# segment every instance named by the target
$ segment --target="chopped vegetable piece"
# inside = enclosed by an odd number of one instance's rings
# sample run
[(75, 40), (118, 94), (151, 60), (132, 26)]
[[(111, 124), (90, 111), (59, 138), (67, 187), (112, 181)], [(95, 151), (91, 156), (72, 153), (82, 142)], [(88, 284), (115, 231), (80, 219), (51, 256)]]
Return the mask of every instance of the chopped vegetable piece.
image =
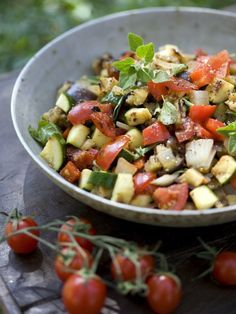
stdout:
[(189, 112), (189, 117), (193, 120), (191, 121), (202, 123), (204, 122), (213, 115), (216, 109), (216, 106), (214, 105), (204, 105), (206, 106), (198, 105), (193, 105), (195, 106), (191, 106)]
[(119, 153), (122, 149), (123, 148), (127, 146), (130, 140), (130, 138), (126, 135), (122, 135), (124, 136), (117, 137), (116, 140), (112, 141), (112, 142), (107, 144), (101, 148), (96, 159), (96, 162), (99, 167), (104, 170), (108, 170), (115, 159)]
[(217, 134), (217, 129), (225, 126), (226, 125), (222, 122), (216, 119), (209, 118), (204, 125), (207, 130), (213, 135), (215, 139), (219, 141), (223, 141), (225, 138), (224, 136), (218, 133)]
[(111, 173), (103, 171), (93, 171), (90, 176), (89, 179), (88, 183), (92, 184), (94, 186), (101, 186), (108, 189), (112, 189), (114, 187), (117, 177), (118, 176), (114, 173)]
[(139, 173), (134, 176), (134, 184), (135, 194), (138, 194), (145, 193), (145, 192), (147, 188), (155, 178), (156, 176), (155, 174), (146, 172), (142, 172), (144, 173)]
[(151, 125), (143, 130), (143, 142), (144, 146), (145, 146), (156, 143), (166, 141), (170, 136), (170, 134), (167, 128), (160, 122), (156, 122)]
[(155, 203), (156, 204), (158, 208), (162, 209), (183, 210), (187, 201), (188, 195), (188, 186), (185, 182), (180, 184), (176, 184), (172, 185), (169, 187), (165, 187), (157, 188), (154, 193), (153, 196)]
[(96, 112), (92, 114), (91, 115), (91, 119), (92, 121), (95, 125), (98, 130), (106, 136), (112, 138), (114, 138), (116, 135), (116, 130), (115, 125), (112, 119), (112, 117), (105, 113), (100, 112)]
[(129, 204), (134, 194), (134, 187), (133, 178), (131, 174), (123, 173), (119, 173), (114, 187), (111, 200), (123, 203)]
[(197, 209), (207, 209), (213, 207), (218, 200), (218, 197), (213, 193), (211, 189), (204, 185), (203, 185), (193, 189), (190, 193), (190, 195)]
[(195, 126), (192, 120), (188, 117), (186, 117), (181, 125), (179, 125), (177, 131), (175, 131), (175, 134), (177, 139), (179, 143), (186, 142), (184, 141), (190, 140), (192, 139), (195, 133)]
[(225, 155), (220, 158), (220, 159), (215, 165), (212, 169), (211, 172), (216, 178), (219, 182), (220, 184), (224, 184), (227, 183), (234, 174), (236, 170), (236, 162), (234, 158), (233, 157), (228, 155)]
[(79, 180), (80, 176), (80, 172), (78, 168), (72, 163), (74, 162), (68, 161), (64, 168), (60, 171), (60, 174), (68, 181), (72, 183), (73, 183)]
[(133, 175), (137, 172), (137, 168), (132, 164), (125, 159), (121, 157), (121, 158), (118, 159), (117, 165), (115, 169), (115, 173), (129, 173)]

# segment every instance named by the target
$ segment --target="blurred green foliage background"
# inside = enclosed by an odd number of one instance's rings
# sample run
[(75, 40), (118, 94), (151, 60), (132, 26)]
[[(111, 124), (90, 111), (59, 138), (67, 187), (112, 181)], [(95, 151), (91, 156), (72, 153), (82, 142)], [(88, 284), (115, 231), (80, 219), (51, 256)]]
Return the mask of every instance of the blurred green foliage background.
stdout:
[(33, 54), (46, 43), (59, 34), (72, 27), (91, 19), (107, 14), (124, 10), (153, 6), (200, 6), (205, 7), (220, 8), (234, 3), (236, 0), (0, 0), (0, 72), (5, 72), (13, 69), (22, 67)]

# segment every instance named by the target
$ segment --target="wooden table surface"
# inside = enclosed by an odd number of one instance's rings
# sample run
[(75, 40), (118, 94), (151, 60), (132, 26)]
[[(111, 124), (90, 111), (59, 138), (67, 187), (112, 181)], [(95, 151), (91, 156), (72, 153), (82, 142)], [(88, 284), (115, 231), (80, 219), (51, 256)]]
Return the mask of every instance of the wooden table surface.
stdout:
[[(45, 223), (54, 218), (63, 218), (67, 215), (81, 215), (89, 219), (96, 227), (98, 233), (122, 237), (137, 241), (142, 244), (151, 244), (159, 240), (163, 241), (162, 251), (167, 255), (169, 261), (175, 268), (183, 283), (184, 295), (183, 302), (175, 313), (182, 314), (236, 314), (236, 290), (232, 288), (221, 287), (213, 282), (209, 277), (196, 281), (191, 280), (206, 268), (203, 263), (192, 256), (194, 252), (199, 250), (200, 246), (196, 238), (200, 236), (209, 243), (218, 247), (225, 247), (236, 250), (236, 222), (218, 226), (187, 229), (179, 228), (179, 229), (155, 227), (123, 221), (87, 208), (63, 192), (43, 175), (24, 150), (17, 137), (13, 128), (10, 115), (10, 98), (12, 89), (17, 73), (0, 76), (0, 124), (1, 128), (0, 139), (0, 209), (8, 211), (16, 207), (23, 210), (27, 214), (35, 214), (36, 220), (40, 223)], [(41, 313), (45, 314), (66, 313), (60, 300), (60, 293), (61, 285), (52, 271), (53, 259), (53, 254), (42, 247), (30, 256), (22, 257), (16, 255), (9, 251), (4, 243), (1, 247), (0, 262), (0, 301), (5, 313), (14, 314), (18, 313), (35, 314)], [(102, 314), (116, 314), (120, 313), (131, 314), (151, 313), (142, 298), (121, 296), (117, 292), (110, 290)], [(2, 230), (4, 219), (0, 216), (0, 225)], [(46, 238), (50, 236), (46, 233), (42, 235)]]

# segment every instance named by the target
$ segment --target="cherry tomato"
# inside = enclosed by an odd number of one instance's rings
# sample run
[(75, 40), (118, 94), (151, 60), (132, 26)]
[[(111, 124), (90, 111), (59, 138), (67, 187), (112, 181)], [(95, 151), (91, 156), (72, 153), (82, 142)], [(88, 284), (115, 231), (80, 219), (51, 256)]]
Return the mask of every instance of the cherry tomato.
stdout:
[(183, 121), (182, 125), (180, 126), (179, 127), (175, 133), (177, 139), (179, 143), (181, 143), (188, 140), (192, 139), (195, 133), (195, 129), (194, 128), (195, 126), (192, 120), (188, 117), (186, 117)]
[(54, 264), (54, 268), (56, 273), (60, 280), (65, 281), (73, 274), (70, 270), (74, 271), (82, 269), (83, 267), (87, 268), (91, 267), (93, 259), (91, 255), (86, 249), (81, 252), (71, 248), (63, 248), (60, 254), (57, 255)]
[(100, 112), (96, 112), (91, 115), (91, 118), (93, 122), (97, 129), (98, 129), (105, 135), (109, 137), (114, 138), (116, 135), (116, 128), (113, 121), (112, 117), (105, 113)]
[(67, 117), (70, 122), (74, 125), (82, 123), (82, 124), (91, 119), (91, 115), (95, 112), (96, 108), (100, 111), (104, 113), (112, 113), (112, 105), (108, 103), (109, 104), (100, 104), (99, 102), (95, 101), (86, 101), (77, 105), (70, 110)]
[[(7, 239), (7, 242), (10, 247), (15, 253), (22, 254), (28, 254), (32, 252), (36, 249), (38, 244), (38, 240), (33, 238), (28, 235), (24, 234), (18, 234)], [(5, 235), (8, 236), (15, 232), (15, 231), (22, 230), (22, 232), (25, 228), (32, 227), (36, 227), (38, 226), (36, 222), (30, 217), (22, 217), (24, 216), (17, 218), (13, 218), (8, 221), (5, 227)], [(40, 234), (38, 230), (31, 230), (33, 231), (28, 231), (39, 238), (39, 234)]]
[(214, 278), (222, 284), (225, 285), (235, 286), (236, 284), (236, 252), (226, 251), (225, 251), (218, 253), (214, 261), (213, 268), (213, 274)]
[(191, 106), (189, 112), (189, 117), (193, 120), (191, 121), (202, 123), (206, 121), (206, 120), (212, 116), (216, 109), (216, 105), (193, 105), (195, 106)]
[[(134, 281), (136, 278), (137, 273), (135, 265), (133, 262), (129, 257), (122, 254), (117, 254), (111, 265), (111, 272), (113, 279), (117, 280), (130, 281)], [(141, 275), (143, 279), (146, 279), (148, 275), (149, 275), (154, 271), (155, 265), (155, 260), (153, 256), (149, 255), (144, 255), (139, 257), (138, 258), (138, 262), (140, 266), (141, 271)], [(115, 267), (118, 265), (119, 269)]]
[(134, 179), (134, 184), (135, 192), (136, 194), (140, 194), (144, 193), (153, 180), (157, 177), (156, 176), (154, 173), (148, 172), (144, 172), (142, 173), (138, 173), (134, 176), (133, 181)]
[(181, 301), (182, 297), (182, 290), (180, 280), (176, 276), (167, 273), (163, 274), (155, 274), (150, 277), (147, 282), (148, 290), (147, 301), (151, 308), (155, 313), (162, 314), (168, 314), (173, 312), (177, 308)]
[(125, 147), (126, 147), (130, 140), (129, 136), (125, 135), (124, 135), (117, 137), (115, 140), (109, 143), (102, 147), (97, 156), (96, 161), (98, 166), (104, 170), (108, 170), (115, 159), (121, 150)]
[(70, 146), (67, 150), (67, 155), (68, 159), (72, 161), (76, 167), (77, 168), (81, 171), (84, 169), (91, 168), (93, 165), (94, 160), (95, 160), (98, 153), (98, 150), (94, 149), (84, 150), (76, 149), (72, 148), (71, 150)]
[(85, 278), (78, 274), (73, 274), (65, 283), (62, 292), (62, 297), (65, 307), (69, 314), (99, 314), (104, 304), (107, 294), (107, 290), (106, 286), (103, 282), (100, 277), (96, 276)]
[(168, 130), (165, 125), (164, 125), (160, 122), (156, 122), (154, 123), (143, 130), (142, 135), (143, 133), (143, 142), (144, 146), (145, 146), (159, 142), (162, 142), (167, 140), (170, 136), (170, 134)]
[(161, 187), (156, 189), (153, 195), (154, 200), (159, 209), (164, 209), (180, 210), (184, 209), (184, 207), (187, 201), (188, 195), (188, 186), (185, 182), (180, 184), (174, 184), (168, 187)]
[[(86, 219), (78, 219), (78, 222), (75, 218), (71, 218), (64, 224), (62, 226), (58, 235), (58, 242), (61, 243), (71, 242), (70, 236), (64, 232), (62, 231), (71, 231), (85, 232), (83, 231), (82, 231), (83, 225), (87, 229), (86, 233), (91, 235), (95, 235), (96, 233), (95, 229), (92, 226)], [(93, 248), (93, 244), (88, 240), (84, 238), (75, 236), (75, 239), (78, 244), (83, 248), (90, 252), (92, 252)], [(77, 223), (79, 222), (80, 224)]]

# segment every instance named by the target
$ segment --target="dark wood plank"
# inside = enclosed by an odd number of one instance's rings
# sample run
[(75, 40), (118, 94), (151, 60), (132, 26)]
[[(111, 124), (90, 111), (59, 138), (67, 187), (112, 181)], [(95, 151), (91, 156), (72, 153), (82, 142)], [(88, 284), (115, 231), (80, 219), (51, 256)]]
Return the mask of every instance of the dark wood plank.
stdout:
[[(208, 277), (194, 282), (190, 279), (196, 276), (204, 269), (204, 265), (191, 256), (200, 247), (196, 237), (200, 236), (207, 241), (219, 247), (228, 247), (236, 250), (236, 222), (218, 226), (191, 229), (177, 228), (165, 228), (149, 226), (123, 221), (95, 211), (76, 201), (62, 191), (44, 176), (32, 162), (17, 139), (10, 119), (10, 95), (15, 78), (14, 74), (0, 79), (0, 105), (1, 109), (0, 122), (1, 127), (0, 142), (2, 149), (0, 156), (0, 210), (9, 210), (16, 207), (24, 210), (26, 214), (35, 214), (38, 223), (44, 223), (54, 218), (63, 218), (67, 215), (75, 214), (83, 216), (91, 220), (96, 226), (98, 233), (110, 234), (137, 241), (141, 244), (153, 244), (159, 239), (163, 241), (163, 251), (168, 257), (170, 262), (175, 266), (177, 274), (182, 278), (185, 296), (182, 304), (176, 313), (207, 314), (211, 313), (220, 314), (224, 313), (231, 314), (235, 313), (236, 304), (235, 289), (231, 288), (223, 288), (213, 284)], [(61, 284), (56, 278), (52, 270), (53, 265), (53, 253), (42, 247), (29, 257), (23, 257), (17, 256), (8, 250), (7, 245), (1, 246), (0, 271), (2, 278), (0, 282), (0, 299), (5, 306), (5, 312), (12, 314), (21, 312), (30, 314), (45, 313), (64, 313), (64, 309), (60, 299)], [(142, 299), (135, 297), (124, 297), (111, 290), (104, 309), (103, 314), (130, 313), (142, 314), (150, 312)], [(52, 236), (46, 233), (42, 235), (53, 240)], [(3, 218), (0, 216), (0, 226), (3, 227)]]

